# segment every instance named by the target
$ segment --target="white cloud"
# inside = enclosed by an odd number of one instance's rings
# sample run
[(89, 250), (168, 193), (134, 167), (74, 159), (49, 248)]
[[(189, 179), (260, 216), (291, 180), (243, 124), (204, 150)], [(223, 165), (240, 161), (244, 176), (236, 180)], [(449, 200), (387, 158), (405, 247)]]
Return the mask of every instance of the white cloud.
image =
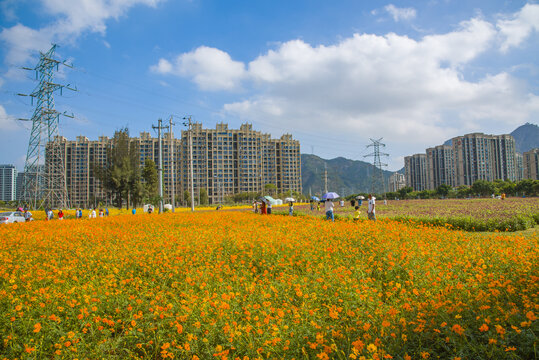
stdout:
[(4, 131), (10, 131), (19, 129), (16, 122), (17, 121), (15, 117), (11, 115), (8, 114), (5, 109), (1, 104), (0, 106), (0, 128)]
[(384, 7), (384, 8), (393, 18), (395, 22), (397, 22), (401, 20), (410, 20), (415, 18), (416, 16), (416, 10), (413, 8), (398, 8), (393, 5), (394, 4), (389, 4)]
[(509, 48), (518, 46), (533, 32), (539, 32), (539, 4), (526, 4), (520, 11), (505, 19), (499, 20), (496, 25), (503, 39), (500, 49), (503, 52), (507, 52)]
[[(223, 116), (261, 124), (264, 131), (289, 131), (296, 134), (323, 133), (329, 130), (330, 137), (365, 145), (370, 137), (384, 137), (394, 153), (411, 154), (442, 143), (449, 138), (468, 132), (492, 129), (512, 129), (539, 116), (539, 96), (530, 92), (528, 84), (515, 78), (506, 72), (486, 75), (478, 79), (466, 79), (465, 71), (472, 61), (495, 49), (500, 33), (494, 25), (480, 18), (475, 18), (461, 23), (451, 32), (426, 36), (418, 40), (392, 33), (382, 36), (370, 34), (356, 34), (335, 44), (314, 46), (301, 40), (290, 40), (244, 64), (233, 61), (228, 54), (220, 50), (202, 47), (193, 52), (181, 55), (171, 62), (163, 58), (153, 68), (156, 72), (190, 77), (201, 89), (222, 90), (243, 86), (253, 91), (249, 97), (223, 105)], [(390, 168), (401, 168), (402, 164), (396, 156)], [(304, 146), (316, 145), (311, 138)], [(210, 58), (221, 66), (209, 65)]]
[(41, 0), (44, 11), (51, 15), (55, 20), (46, 26), (39, 29), (33, 29), (22, 24), (18, 24), (12, 27), (3, 29), (0, 33), (0, 40), (7, 45), (6, 63), (24, 64), (30, 57), (31, 53), (37, 50), (41, 51), (49, 48), (52, 42), (63, 44), (76, 41), (79, 36), (85, 32), (95, 32), (104, 34), (106, 30), (106, 21), (110, 19), (117, 19), (126, 13), (132, 6), (139, 5), (155, 6), (162, 0), (72, 0), (68, 1), (60, 0)]
[(202, 46), (191, 52), (179, 55), (172, 63), (165, 59), (160, 59), (157, 65), (151, 66), (151, 71), (162, 74), (172, 74), (191, 78), (202, 90), (231, 90), (237, 88), (240, 82), (245, 75), (245, 65), (241, 62), (235, 61), (225, 52), (218, 49)]

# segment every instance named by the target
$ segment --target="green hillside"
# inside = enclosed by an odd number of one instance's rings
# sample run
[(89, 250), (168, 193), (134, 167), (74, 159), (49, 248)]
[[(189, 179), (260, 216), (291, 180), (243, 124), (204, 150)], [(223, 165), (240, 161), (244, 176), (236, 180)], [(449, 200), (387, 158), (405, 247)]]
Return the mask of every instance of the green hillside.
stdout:
[[(324, 190), (324, 174), (326, 164), (327, 166), (328, 191), (333, 191), (346, 196), (354, 193), (365, 192), (369, 192), (371, 185), (371, 178), (373, 170), (373, 165), (363, 161), (351, 160), (340, 157), (334, 159), (328, 160), (323, 159), (315, 155), (301, 154), (302, 168), (302, 179), (303, 191), (305, 194), (320, 195)], [(384, 171), (384, 176), (386, 183), (392, 172), (388, 171)]]

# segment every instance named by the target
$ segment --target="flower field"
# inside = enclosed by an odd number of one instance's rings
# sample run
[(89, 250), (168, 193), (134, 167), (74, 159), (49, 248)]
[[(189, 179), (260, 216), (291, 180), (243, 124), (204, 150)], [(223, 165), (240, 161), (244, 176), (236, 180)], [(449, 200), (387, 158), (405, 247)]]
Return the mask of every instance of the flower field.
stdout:
[(92, 220), (38, 221), (0, 227), (0, 359), (99, 359), (167, 359), (480, 359), (533, 359), (538, 357), (539, 273), (539, 249), (537, 236), (478, 234), (407, 224), (386, 219), (377, 222), (323, 221), (314, 217), (260, 216), (245, 212), (215, 212), (154, 215), (121, 215)]
[[(503, 200), (493, 199), (454, 199), (402, 200), (398, 201), (394, 200), (389, 201), (385, 206), (383, 200), (377, 199), (376, 204), (376, 212), (377, 218), (389, 218), (403, 221), (412, 220), (428, 224), (446, 226), (471, 231), (513, 231), (524, 230), (539, 224), (539, 198), (518, 198), (514, 197)], [(336, 204), (335, 212), (338, 217), (352, 217), (355, 211), (347, 201), (346, 206), (342, 208)], [(321, 215), (324, 210), (311, 212), (309, 206), (298, 207), (305, 214), (314, 215)], [(367, 218), (366, 213), (367, 206), (365, 201), (361, 207), (362, 217)]]

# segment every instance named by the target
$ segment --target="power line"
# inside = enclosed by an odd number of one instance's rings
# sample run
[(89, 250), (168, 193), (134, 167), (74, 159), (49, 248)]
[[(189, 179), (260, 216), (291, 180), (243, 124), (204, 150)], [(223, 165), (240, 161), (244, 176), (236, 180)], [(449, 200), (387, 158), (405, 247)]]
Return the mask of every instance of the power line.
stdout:
[(363, 156), (365, 157), (373, 157), (373, 172), (371, 178), (371, 188), (370, 192), (379, 194), (383, 193), (385, 197), (386, 190), (382, 167), (387, 167), (388, 165), (381, 162), (381, 156), (390, 156), (386, 153), (380, 152), (380, 147), (385, 147), (385, 144), (381, 143), (382, 138), (375, 140), (371, 138), (371, 144), (367, 145), (367, 148), (372, 147), (374, 151), (369, 154)]
[(40, 60), (35, 68), (24, 68), (22, 69), (36, 71), (36, 78), (39, 82), (37, 88), (30, 95), (18, 94), (22, 96), (29, 96), (36, 101), (36, 106), (31, 119), (32, 125), (25, 165), (23, 188), (23, 198), (34, 210), (47, 202), (52, 206), (57, 206), (65, 208), (69, 207), (69, 202), (67, 190), (64, 151), (59, 134), (58, 127), (60, 115), (64, 115), (55, 110), (53, 93), (59, 90), (61, 94), (63, 89), (77, 90), (66, 85), (54, 83), (53, 78), (54, 71), (58, 71), (59, 65), (70, 66), (53, 58), (57, 45), (53, 45), (46, 53), (40, 53)]

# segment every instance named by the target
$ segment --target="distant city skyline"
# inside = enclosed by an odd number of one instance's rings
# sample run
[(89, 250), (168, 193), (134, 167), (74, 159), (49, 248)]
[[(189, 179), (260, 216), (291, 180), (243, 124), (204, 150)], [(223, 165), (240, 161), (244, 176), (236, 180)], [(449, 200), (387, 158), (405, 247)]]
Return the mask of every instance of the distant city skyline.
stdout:
[(507, 134), (526, 122), (536, 123), (539, 118), (539, 67), (537, 63), (539, 44), (539, 5), (535, 1), (473, 0), (465, 2), (447, 1), (381, 1), (361, 2), (346, 0), (335, 3), (320, 1), (227, 2), (204, 0), (122, 0), (70, 1), (40, 0), (32, 2), (0, 1), (0, 163), (14, 163), (20, 171), (24, 166), (29, 135), (29, 124), (15, 119), (30, 118), (33, 111), (29, 98), (16, 95), (32, 93), (36, 85), (32, 73), (20, 68), (36, 66), (39, 50), (45, 51), (54, 43), (58, 43), (58, 58), (74, 65), (73, 69), (61, 69), (55, 81), (77, 87), (77, 92), (55, 96), (56, 109), (76, 116), (60, 119), (60, 134), (68, 138), (110, 136), (118, 129), (128, 126), (131, 132), (151, 131), (152, 124), (171, 115), (193, 115), (193, 119), (209, 127), (224, 121), (234, 128), (245, 122), (274, 136), (289, 132), (302, 143), (302, 153), (313, 153), (327, 160), (338, 156), (361, 161), (368, 152), (369, 138), (384, 138), (390, 171), (402, 168), (405, 156), (423, 151), (453, 137), (469, 133)]

